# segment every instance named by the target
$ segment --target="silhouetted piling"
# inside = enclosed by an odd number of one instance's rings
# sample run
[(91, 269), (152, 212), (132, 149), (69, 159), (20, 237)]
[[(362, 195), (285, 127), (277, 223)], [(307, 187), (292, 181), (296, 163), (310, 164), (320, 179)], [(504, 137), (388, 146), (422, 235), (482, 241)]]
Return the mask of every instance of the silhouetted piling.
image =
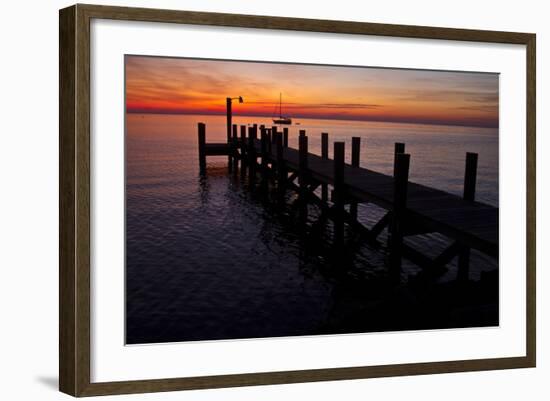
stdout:
[[(463, 200), (474, 202), (475, 198), (475, 194), (477, 174), (478, 153), (466, 153), (465, 174), (464, 181)], [(458, 265), (457, 280), (460, 282), (464, 282), (468, 281), (469, 277), (470, 248), (465, 247), (458, 253)]]
[(393, 173), (394, 177), (396, 173), (397, 155), (400, 154), (401, 154), (405, 152), (405, 144), (403, 143), (395, 143), (394, 146), (394, 168)]
[[(397, 162), (398, 156), (399, 154), (403, 154), (405, 151), (405, 144), (403, 143), (395, 143), (394, 146), (394, 163), (393, 174), (394, 178), (396, 176)], [(391, 223), (388, 228), (388, 233), (391, 233), (392, 227)], [(390, 214), (392, 213), (390, 210)]]
[(299, 137), (299, 169), (298, 173), (299, 183), (299, 196), (300, 216), (302, 220), (307, 220), (307, 195), (308, 173), (308, 137), (304, 135)]
[(205, 149), (206, 145), (206, 127), (204, 123), (198, 123), (198, 139), (199, 161), (199, 169), (201, 174), (204, 174), (206, 171), (206, 153)]
[(265, 128), (266, 136), (267, 151), (270, 153), (271, 153), (272, 134), (271, 128)]
[(284, 127), (283, 130), (283, 147), (286, 148), (288, 147), (288, 138), (289, 132), (288, 127)]
[[(328, 159), (329, 155), (328, 137), (328, 133), (322, 133), (321, 136), (321, 157), (324, 159)], [(321, 199), (325, 202), (329, 201), (328, 200), (328, 184), (324, 183), (321, 186)]]
[(276, 138), (278, 133), (278, 129), (277, 126), (272, 126), (271, 131), (272, 136), (271, 137), (272, 144), (276, 144)]
[(257, 137), (257, 126), (256, 125), (249, 127), (249, 131), (247, 152), (248, 156), (249, 176), (249, 186), (252, 187), (254, 186), (256, 177), (256, 152), (254, 143)]
[(284, 202), (284, 197), (286, 189), (287, 170), (284, 162), (284, 158), (283, 135), (280, 133), (278, 133), (276, 139), (276, 158), (277, 180), (277, 190), (278, 198), (280, 202)]
[[(360, 167), (360, 151), (361, 137), (352, 137), (351, 163), (351, 167)], [(358, 210), (358, 206), (357, 202), (350, 202), (350, 214), (353, 219), (357, 221)]]
[(391, 281), (399, 282), (401, 270), (401, 264), (403, 241), (403, 232), (405, 217), (405, 212), (407, 200), (407, 193), (410, 159), (410, 155), (402, 153), (396, 153), (394, 181), (394, 192), (393, 207), (391, 221), (391, 227), (388, 239), (389, 265)]
[(335, 142), (333, 151), (334, 165), (334, 181), (333, 185), (334, 189), (333, 193), (334, 209), (334, 245), (338, 247), (342, 246), (344, 242), (344, 205), (345, 197), (344, 178), (345, 156), (345, 142)]
[(241, 125), (240, 127), (240, 131), (241, 147), (244, 148), (246, 143), (246, 132), (247, 128), (245, 125)]
[(477, 174), (478, 154), (467, 152), (466, 155), (466, 162), (465, 171), (464, 186), (463, 199), (469, 201), (475, 201), (475, 192), (476, 188)]
[(240, 151), (241, 166), (241, 170), (240, 172), (242, 178), (246, 173), (247, 157), (246, 147), (247, 149), (247, 143), (246, 132), (247, 128), (245, 125), (241, 125), (240, 128), (240, 141), (239, 145)]
[(264, 192), (268, 189), (268, 154), (269, 150), (268, 149), (269, 143), (268, 130), (264, 128), (260, 132), (260, 140), (261, 146), (260, 144), (261, 154), (261, 187)]
[[(227, 120), (226, 124), (227, 132), (226, 130), (227, 136), (227, 144), (230, 148), (231, 144), (232, 116), (232, 102), (231, 98), (226, 98), (226, 114)], [(228, 152), (228, 169), (230, 173), (232, 170), (232, 156), (231, 152)]]
[(232, 154), (233, 164), (233, 172), (237, 174), (239, 158), (238, 157), (238, 127), (235, 123), (232, 126), (232, 136), (230, 153)]

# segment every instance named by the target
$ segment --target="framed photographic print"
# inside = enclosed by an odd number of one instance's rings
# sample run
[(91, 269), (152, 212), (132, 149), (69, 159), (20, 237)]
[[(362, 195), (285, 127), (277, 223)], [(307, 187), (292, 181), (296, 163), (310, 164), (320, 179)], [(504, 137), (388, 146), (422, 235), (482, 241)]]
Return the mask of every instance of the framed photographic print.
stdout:
[(84, 396), (530, 367), (535, 367), (535, 34), (85, 5), (76, 5), (60, 11), (60, 391), (76, 396)]

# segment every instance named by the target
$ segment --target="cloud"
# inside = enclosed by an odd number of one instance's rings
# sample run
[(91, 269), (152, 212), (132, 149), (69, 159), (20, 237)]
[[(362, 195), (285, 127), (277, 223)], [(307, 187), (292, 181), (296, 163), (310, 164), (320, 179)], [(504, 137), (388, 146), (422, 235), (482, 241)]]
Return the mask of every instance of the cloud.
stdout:
[[(359, 103), (310, 103), (288, 102), (284, 102), (284, 107), (288, 109), (289, 108), (306, 109), (315, 109), (320, 108), (324, 109), (328, 108), (333, 109), (375, 109), (380, 108), (385, 106), (379, 104)], [(271, 106), (278, 105), (278, 102), (255, 101), (251, 101), (250, 104), (259, 105), (264, 105)]]
[(283, 108), (285, 113), (294, 116), (326, 116), (355, 119), (371, 118), (401, 120), (430, 120), (469, 121), (481, 117), (498, 121), (498, 74), (490, 74), (325, 66), (253, 62), (132, 56), (126, 56), (126, 97), (128, 110), (144, 110), (164, 112), (201, 113), (224, 113), (226, 96), (243, 96), (246, 104), (234, 107), (236, 113), (271, 115), (278, 106), (278, 93), (283, 92)]

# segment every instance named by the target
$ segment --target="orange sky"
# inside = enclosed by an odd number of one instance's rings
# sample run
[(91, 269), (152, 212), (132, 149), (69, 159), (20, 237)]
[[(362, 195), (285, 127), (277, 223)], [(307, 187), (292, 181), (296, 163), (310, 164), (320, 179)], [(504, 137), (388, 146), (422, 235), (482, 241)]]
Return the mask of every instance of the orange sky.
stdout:
[(278, 113), (279, 92), (283, 97), (283, 114), (295, 118), (318, 118), (385, 121), (498, 127), (498, 74), (449, 72), (353, 67), (247, 62), (132, 56), (126, 56), (126, 108), (128, 112), (215, 114), (225, 114), (225, 97), (243, 96), (244, 104), (233, 104), (234, 115), (271, 116)]

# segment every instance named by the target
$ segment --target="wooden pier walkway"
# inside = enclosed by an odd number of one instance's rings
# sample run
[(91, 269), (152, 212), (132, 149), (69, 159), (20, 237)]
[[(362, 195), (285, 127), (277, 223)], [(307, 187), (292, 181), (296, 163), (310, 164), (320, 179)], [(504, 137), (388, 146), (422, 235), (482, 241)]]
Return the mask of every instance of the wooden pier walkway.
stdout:
[[(462, 197), (408, 181), (410, 157), (405, 151), (405, 144), (396, 144), (394, 155), (394, 176), (386, 175), (359, 166), (360, 138), (353, 138), (351, 165), (344, 163), (345, 143), (334, 142), (334, 159), (328, 159), (328, 134), (322, 133), (322, 156), (308, 153), (308, 140), (304, 130), (300, 131), (299, 149), (288, 148), (288, 129), (278, 132), (278, 127), (259, 127), (260, 139), (257, 125), (249, 127), (241, 126), (239, 137), (238, 128), (235, 124), (227, 143), (207, 144), (205, 138), (206, 126), (199, 123), (199, 156), (201, 172), (205, 172), (207, 155), (228, 155), (230, 169), (237, 170), (240, 160), (242, 170), (248, 169), (249, 181), (253, 186), (258, 180), (264, 185), (272, 183), (282, 195), (289, 190), (297, 191), (302, 205), (315, 204), (322, 209), (321, 220), (331, 219), (334, 224), (334, 243), (341, 244), (344, 240), (344, 223), (366, 235), (373, 242), (384, 229), (388, 228), (388, 241), (389, 267), (397, 276), (400, 270), (401, 258), (405, 257), (423, 267), (432, 269), (444, 266), (458, 256), (458, 279), (468, 280), (469, 250), (473, 248), (498, 259), (499, 208), (474, 201), (477, 165), (477, 153), (467, 153), (464, 183), (464, 193)], [(455, 241), (436, 258), (430, 258), (402, 242), (404, 236), (438, 232)], [(367, 228), (357, 220), (357, 203), (372, 203), (388, 211), (373, 227)], [(322, 191), (320, 197), (313, 192), (320, 187)]]

